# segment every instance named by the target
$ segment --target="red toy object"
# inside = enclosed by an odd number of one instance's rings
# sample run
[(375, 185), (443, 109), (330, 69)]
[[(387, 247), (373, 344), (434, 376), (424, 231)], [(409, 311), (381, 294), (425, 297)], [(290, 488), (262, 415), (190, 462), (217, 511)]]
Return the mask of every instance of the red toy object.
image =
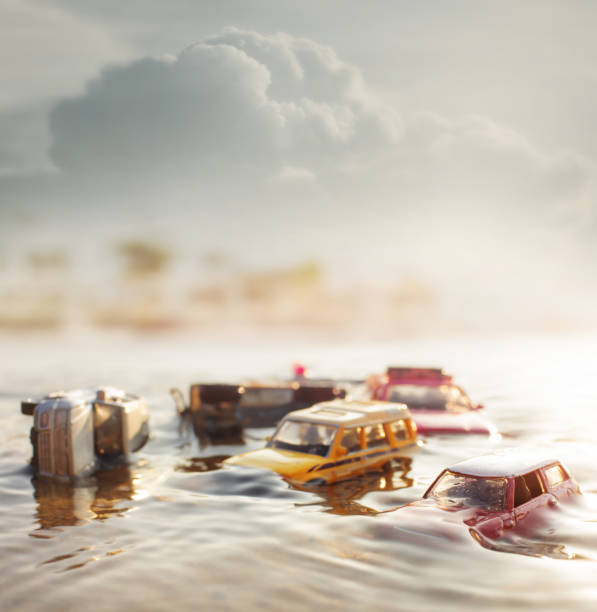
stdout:
[(537, 458), (536, 454), (528, 451), (512, 450), (469, 459), (446, 469), (439, 475), (421, 499), (396, 509), (397, 527), (409, 533), (419, 533), (427, 535), (443, 531), (442, 535), (450, 535), (454, 524), (463, 523), (468, 526), (471, 534), (482, 544), (488, 539), (494, 541), (510, 529), (520, 535), (530, 534), (540, 521), (540, 509), (554, 506), (571, 495), (580, 494), (580, 488), (559, 461), (551, 457)]
[(295, 380), (299, 380), (307, 377), (307, 370), (306, 366), (300, 363), (294, 363), (292, 367), (293, 373), (293, 377)]
[(452, 376), (437, 368), (388, 367), (385, 377), (381, 380), (368, 381), (375, 399), (407, 404), (420, 434), (438, 434), (442, 433), (455, 434), (469, 433), (489, 435), (497, 433), (496, 427), (479, 412), (483, 406), (473, 404), (462, 388), (452, 382)]

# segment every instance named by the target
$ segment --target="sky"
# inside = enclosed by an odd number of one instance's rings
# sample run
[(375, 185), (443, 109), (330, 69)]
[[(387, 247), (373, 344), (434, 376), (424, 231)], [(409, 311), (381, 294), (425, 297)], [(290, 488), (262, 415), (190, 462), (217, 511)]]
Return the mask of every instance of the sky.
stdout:
[(593, 2), (431, 1), (184, 1), (0, 0), (0, 256), (34, 245), (50, 248), (66, 244), (99, 268), (106, 244), (118, 238), (148, 236), (188, 253), (222, 249), (255, 268), (277, 267), (306, 259), (321, 260), (331, 286), (359, 285), (391, 288), (405, 278), (415, 278), (432, 287), (448, 311), (482, 313), (489, 323), (505, 319), (595, 325), (597, 294), (593, 272), (596, 262), (597, 126), (597, 6)]

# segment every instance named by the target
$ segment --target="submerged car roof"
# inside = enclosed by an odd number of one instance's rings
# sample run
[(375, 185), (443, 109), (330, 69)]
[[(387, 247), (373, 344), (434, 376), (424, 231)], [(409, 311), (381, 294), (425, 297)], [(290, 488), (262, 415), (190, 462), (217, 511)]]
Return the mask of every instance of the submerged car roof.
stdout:
[(453, 377), (445, 372), (442, 368), (419, 367), (389, 366), (386, 371), (386, 375), (387, 379), (390, 384), (412, 384), (426, 386), (433, 386), (453, 383)]
[(293, 411), (286, 416), (284, 420), (298, 420), (326, 424), (352, 426), (366, 425), (373, 423), (393, 421), (402, 418), (408, 420), (411, 416), (406, 404), (377, 401), (366, 401), (337, 399), (329, 402), (318, 403), (309, 408)]
[(448, 470), (466, 475), (490, 477), (514, 477), (519, 476), (554, 463), (560, 463), (558, 459), (536, 450), (518, 449), (497, 452), (468, 459), (450, 466)]

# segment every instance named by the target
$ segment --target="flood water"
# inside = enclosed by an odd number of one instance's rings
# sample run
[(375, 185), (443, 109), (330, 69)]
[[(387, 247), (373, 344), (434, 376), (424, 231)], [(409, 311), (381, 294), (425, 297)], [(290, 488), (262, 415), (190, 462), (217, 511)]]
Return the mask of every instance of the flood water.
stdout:
[[(0, 607), (4, 610), (33, 610), (292, 609), (472, 610), (483, 609), (595, 609), (597, 605), (597, 395), (597, 337), (563, 337), (500, 339), (428, 339), (383, 343), (317, 341), (307, 338), (211, 338), (78, 334), (72, 336), (0, 337), (0, 564)], [(263, 445), (270, 430), (248, 429), (243, 440), (218, 445), (201, 443), (178, 419), (168, 389), (178, 385), (187, 395), (190, 382), (288, 376), (292, 361), (307, 362), (316, 373), (352, 377), (383, 370), (387, 364), (443, 365), (484, 409), (503, 435), (491, 439), (479, 436), (428, 437), (420, 449), (396, 464), (392, 474), (372, 474), (315, 492), (293, 490), (276, 474), (234, 467), (218, 469), (223, 457)], [(464, 527), (449, 538), (400, 531), (398, 506), (418, 498), (440, 470), (453, 462), (498, 448), (523, 445), (548, 450), (566, 465), (583, 490), (582, 499), (549, 510), (543, 527), (530, 538), (509, 538), (490, 550), (473, 540)], [(106, 470), (76, 487), (33, 480), (29, 468), (31, 418), (20, 414), (20, 399), (29, 395), (106, 383), (146, 397), (151, 409), (151, 441), (135, 456), (133, 464)]]

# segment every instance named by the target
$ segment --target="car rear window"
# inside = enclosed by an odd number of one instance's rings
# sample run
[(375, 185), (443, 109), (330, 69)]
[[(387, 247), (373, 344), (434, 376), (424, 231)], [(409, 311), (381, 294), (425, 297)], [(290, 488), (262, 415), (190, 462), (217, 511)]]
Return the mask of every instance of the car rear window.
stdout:
[(387, 445), (388, 441), (382, 424), (378, 424), (365, 427), (365, 432), (367, 443), (367, 447), (369, 448)]
[(393, 434), (396, 441), (405, 440), (408, 438), (408, 430), (406, 424), (404, 420), (398, 420), (390, 423), (390, 428)]
[(345, 430), (342, 437), (341, 444), (347, 451), (349, 453), (357, 452), (361, 450), (360, 433), (360, 428), (352, 427)]
[(537, 472), (531, 472), (523, 476), (515, 477), (515, 496), (514, 505), (519, 506), (540, 495), (544, 492), (543, 486)]
[(544, 472), (547, 480), (548, 486), (552, 488), (560, 484), (567, 479), (567, 475), (563, 469), (560, 465), (555, 465), (548, 468)]

